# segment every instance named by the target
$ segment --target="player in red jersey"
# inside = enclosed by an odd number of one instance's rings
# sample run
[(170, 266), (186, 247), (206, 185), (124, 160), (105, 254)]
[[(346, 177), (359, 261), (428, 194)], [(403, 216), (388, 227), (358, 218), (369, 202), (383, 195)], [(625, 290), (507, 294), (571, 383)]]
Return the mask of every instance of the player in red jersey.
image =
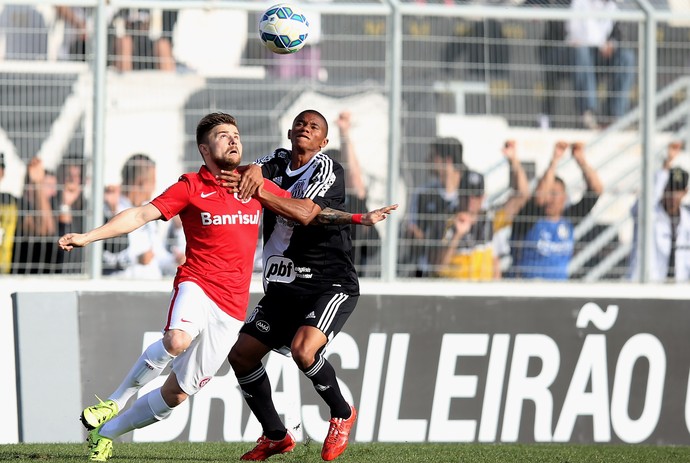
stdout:
[[(90, 461), (107, 461), (112, 454), (112, 440), (130, 431), (147, 426), (168, 417), (173, 409), (206, 384), (221, 366), (234, 342), (245, 317), (262, 205), (255, 198), (241, 199), (230, 189), (220, 186), (215, 176), (222, 170), (235, 170), (241, 161), (242, 149), (239, 130), (235, 118), (225, 113), (213, 113), (204, 117), (197, 126), (196, 139), (204, 164), (197, 173), (183, 174), (177, 182), (148, 204), (123, 211), (101, 226), (82, 234), (71, 233), (59, 238), (59, 245), (64, 250), (85, 246), (92, 242), (126, 234), (153, 220), (168, 220), (179, 213), (187, 240), (186, 259), (177, 272), (162, 339), (150, 345), (136, 362), (119, 387), (106, 401), (85, 409), (80, 418), (89, 431)], [(172, 371), (162, 386), (137, 399), (129, 409), (119, 414), (126, 403), (142, 386), (158, 376), (171, 360)], [(291, 196), (268, 180), (260, 187), (283, 198)], [(364, 215), (372, 225), (386, 216), (375, 211)]]

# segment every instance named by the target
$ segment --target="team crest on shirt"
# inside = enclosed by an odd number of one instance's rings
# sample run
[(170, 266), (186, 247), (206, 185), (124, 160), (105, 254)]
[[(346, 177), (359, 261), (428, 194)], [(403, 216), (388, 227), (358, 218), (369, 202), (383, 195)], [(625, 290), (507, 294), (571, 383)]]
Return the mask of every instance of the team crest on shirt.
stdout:
[(303, 178), (300, 178), (290, 189), (293, 198), (304, 198), (304, 196), (306, 189), (307, 180)]
[(558, 226), (557, 233), (558, 237), (562, 240), (568, 239), (570, 235), (568, 226), (565, 224), (561, 224)]
[(238, 193), (234, 193), (234, 195), (235, 199), (239, 201), (240, 203), (245, 204), (251, 201), (252, 198), (251, 197), (244, 199), (240, 199), (238, 195)]
[(199, 389), (203, 388), (211, 379), (211, 377), (204, 377), (206, 378), (202, 378), (199, 383)]

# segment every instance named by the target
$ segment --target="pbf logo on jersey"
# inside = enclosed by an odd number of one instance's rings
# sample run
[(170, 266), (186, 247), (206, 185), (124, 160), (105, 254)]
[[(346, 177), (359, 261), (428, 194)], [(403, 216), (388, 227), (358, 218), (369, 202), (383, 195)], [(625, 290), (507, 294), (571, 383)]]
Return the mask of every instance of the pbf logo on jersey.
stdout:
[(294, 281), (295, 277), (295, 269), (294, 264), (290, 259), (280, 256), (270, 256), (266, 262), (264, 270), (264, 277), (268, 282), (286, 283), (290, 283)]

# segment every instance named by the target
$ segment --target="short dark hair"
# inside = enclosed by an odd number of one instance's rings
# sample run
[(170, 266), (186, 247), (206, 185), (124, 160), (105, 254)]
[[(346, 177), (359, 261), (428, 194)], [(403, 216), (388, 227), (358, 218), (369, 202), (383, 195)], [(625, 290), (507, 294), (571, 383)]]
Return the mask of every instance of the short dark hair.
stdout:
[(147, 155), (141, 153), (137, 153), (129, 157), (122, 168), (121, 173), (123, 186), (133, 186), (141, 175), (145, 172), (146, 169), (155, 167), (155, 161)]
[(441, 137), (435, 139), (431, 144), (429, 150), (429, 156), (434, 156), (439, 157), (445, 160), (450, 158), (455, 166), (461, 167), (463, 164), (463, 145), (459, 140), (453, 137)]
[(222, 124), (229, 124), (239, 128), (235, 117), (226, 113), (220, 112), (215, 112), (206, 115), (198, 123), (196, 131), (196, 143), (199, 145), (206, 142), (206, 138), (210, 131), (215, 127)]
[(311, 109), (308, 109), (301, 112), (297, 115), (293, 121), (306, 114), (311, 114), (316, 116), (321, 119), (325, 129), (325, 137), (326, 135), (327, 137), (329, 128), (328, 123), (325, 117), (319, 112), (315, 110)]

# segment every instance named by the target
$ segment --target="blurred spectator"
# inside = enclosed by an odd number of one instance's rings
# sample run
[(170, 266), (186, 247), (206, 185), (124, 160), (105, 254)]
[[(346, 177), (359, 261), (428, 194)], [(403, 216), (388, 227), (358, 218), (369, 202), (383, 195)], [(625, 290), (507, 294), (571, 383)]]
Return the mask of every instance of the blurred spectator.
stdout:
[(557, 142), (552, 159), (546, 171), (542, 177), (533, 196), (518, 213), (514, 221), (511, 237), (511, 250), (513, 257), (513, 268), (514, 276), (520, 278), (538, 278), (556, 280), (564, 280), (568, 278), (568, 267), (574, 252), (575, 241), (574, 234), (574, 226), (591, 211), (604, 189), (597, 172), (586, 162), (583, 143), (574, 143), (571, 148), (572, 155), (583, 174), (588, 188), (582, 198), (577, 204), (566, 207), (567, 195), (564, 181), (555, 174), (559, 162), (565, 154), (569, 144), (562, 142)]
[[(75, 156), (67, 156), (58, 168), (57, 176), (58, 192), (57, 210), (58, 214), (58, 235), (61, 236), (69, 232), (82, 230), (86, 229), (85, 216), (85, 200), (83, 194), (84, 177), (83, 172), (83, 158)], [(78, 253), (57, 253), (63, 265), (59, 270), (60, 273), (78, 273), (82, 271), (83, 249), (75, 249)]]
[(463, 145), (457, 139), (449, 137), (435, 139), (430, 146), (428, 156), (428, 163), (431, 169), (431, 178), (429, 182), (413, 191), (408, 209), (407, 219), (401, 230), (403, 243), (409, 243), (400, 254), (403, 267), (411, 266), (412, 270), (405, 272), (403, 276), (423, 277), (432, 275), (434, 261), (430, 261), (431, 254), (436, 255), (432, 248), (439, 246), (446, 230), (446, 219), (461, 209), (460, 185), (465, 168), (463, 162)]
[(494, 252), (500, 263), (501, 272), (507, 271), (511, 264), (510, 237), (514, 218), (524, 206), (529, 198), (530, 188), (528, 178), (524, 168), (517, 155), (516, 144), (514, 140), (507, 140), (504, 145), (502, 152), (509, 164), (510, 172), (510, 187), (511, 191), (507, 199), (497, 207), (493, 207), (493, 240)]
[[(107, 246), (104, 245), (104, 262), (103, 266), (104, 274), (114, 276), (128, 278), (145, 278), (152, 279), (159, 278), (176, 268), (175, 259), (165, 248), (164, 240), (158, 230), (157, 222), (153, 221), (143, 226), (126, 236), (126, 246), (123, 250), (124, 243), (107, 241)], [(151, 199), (154, 193), (156, 180), (155, 163), (149, 156), (142, 154), (134, 154), (126, 161), (122, 169), (122, 184), (118, 194), (118, 189), (112, 186), (108, 187), (106, 194), (106, 214), (116, 214), (127, 208), (143, 205)]]
[[(466, 63), (470, 75), (484, 81), (487, 77), (498, 78), (506, 78), (508, 73), (508, 65), (510, 61), (508, 40), (503, 32), (502, 20), (492, 19), (469, 20), (463, 18), (454, 24), (455, 35), (454, 40), (448, 41), (443, 58), (447, 65), (447, 71), (453, 75), (453, 70), (458, 62)], [(457, 0), (457, 4), (472, 5), (492, 5), (499, 6), (515, 2), (511, 0)]]
[[(17, 199), (9, 193), (3, 192), (0, 195), (0, 274), (9, 274), (11, 269), (15, 232), (17, 226), (18, 216)], [(0, 183), (5, 176), (5, 164), (4, 153), (0, 152)]]
[(19, 209), (21, 214), (15, 235), (15, 246), (13, 259), (12, 272), (20, 274), (55, 273), (59, 264), (60, 254), (56, 243), (58, 236), (58, 225), (55, 214), (58, 192), (56, 175), (52, 172), (46, 170), (41, 159), (33, 157), (27, 166), (24, 190)]
[[(572, 64), (571, 49), (565, 45), (566, 33), (565, 21), (549, 20), (544, 22), (544, 28), (541, 43), (537, 49), (539, 61), (543, 68), (544, 84), (544, 95), (542, 99), (542, 112), (539, 116), (539, 126), (544, 129), (552, 128), (553, 124), (553, 118), (556, 113), (556, 102), (558, 94), (558, 85), (560, 81), (568, 79), (570, 75), (568, 69)], [(570, 5), (570, 0), (526, 0), (524, 5), (546, 7), (566, 6)]]
[[(174, 259), (171, 264), (175, 266), (180, 265), (185, 262), (186, 239), (182, 225), (181, 218), (176, 214), (169, 222), (168, 230), (166, 236), (166, 242), (165, 249)], [(176, 270), (164, 269), (162, 274), (169, 275), (174, 274)]]
[[(339, 130), (340, 140), (340, 150), (334, 149), (325, 152), (344, 167), (346, 174), (346, 184), (345, 209), (350, 212), (357, 212), (366, 211), (370, 209), (367, 205), (367, 189), (354, 146), (350, 137), (351, 115), (348, 111), (342, 111), (336, 121)], [(351, 234), (353, 246), (352, 251), (353, 260), (360, 276), (365, 277), (376, 277), (380, 275), (380, 237), (375, 227), (351, 226)]]
[(112, 20), (111, 25), (114, 37), (115, 68), (119, 71), (124, 72), (134, 70), (155, 68), (165, 71), (174, 71), (176, 67), (172, 51), (172, 33), (177, 17), (177, 11), (170, 11), (152, 10), (140, 8), (128, 8), (119, 11)]
[[(682, 145), (676, 141), (669, 145), (663, 169), (656, 173), (654, 191), (653, 241), (654, 245), (651, 254), (652, 260), (649, 264), (651, 281), (668, 281), (685, 282), (690, 280), (690, 207), (681, 203), (688, 191), (688, 172), (679, 167), (672, 167), (673, 162), (681, 152)], [(639, 236), (639, 221), (635, 220), (633, 244), (631, 259), (630, 278), (636, 281), (640, 279), (640, 265), (638, 256)], [(632, 210), (633, 218), (637, 219), (638, 215), (639, 204), (635, 203)]]
[(500, 278), (501, 274), (498, 260), (493, 251), (491, 222), (482, 208), (484, 200), (484, 177), (477, 172), (466, 170), (461, 183), (461, 193), (466, 199), (466, 209), (458, 212), (451, 217), (447, 224), (447, 228), (436, 257), (437, 271), (438, 276), (458, 279), (478, 281), (487, 281)]
[[(621, 47), (621, 27), (611, 19), (590, 18), (583, 19), (570, 19), (567, 24), (567, 41), (573, 47), (575, 71), (574, 82), (576, 94), (576, 105), (585, 128), (594, 129), (598, 128), (597, 115), (599, 111), (597, 100), (597, 77), (604, 75), (608, 81), (608, 102), (603, 114), (617, 119), (628, 112), (630, 93), (635, 77), (635, 56), (632, 50)], [(616, 0), (572, 0), (571, 10), (592, 12), (617, 10)]]
[(89, 13), (90, 9), (81, 7), (60, 6), (56, 6), (56, 12), (58, 17), (64, 21), (64, 35), (62, 44), (59, 55), (59, 59), (65, 60), (86, 61), (86, 56), (87, 40), (93, 26)]

